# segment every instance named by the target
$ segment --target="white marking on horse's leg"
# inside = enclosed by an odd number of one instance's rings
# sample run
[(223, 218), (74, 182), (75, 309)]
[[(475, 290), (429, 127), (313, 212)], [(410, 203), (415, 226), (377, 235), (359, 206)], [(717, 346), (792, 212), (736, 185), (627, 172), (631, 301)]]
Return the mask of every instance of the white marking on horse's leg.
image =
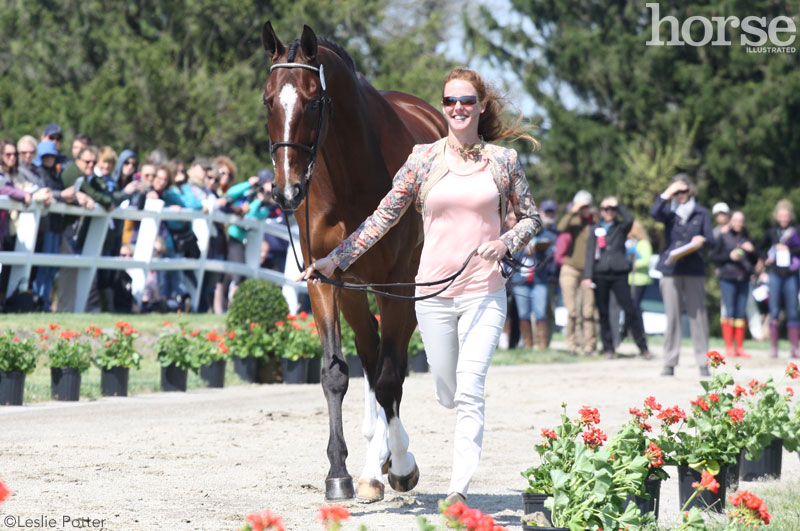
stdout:
[[(290, 129), (295, 107), (298, 97), (295, 87), (292, 84), (288, 83), (281, 88), (279, 95), (279, 100), (284, 112), (284, 130), (283, 141), (286, 142), (290, 141)], [(284, 174), (285, 178), (284, 193), (285, 197), (290, 197), (292, 187), (289, 178), (289, 160), (288, 153), (284, 153)]]
[(367, 448), (364, 468), (360, 477), (368, 479), (376, 479), (381, 481), (382, 477), (381, 469), (389, 454), (386, 417), (383, 409), (378, 407), (374, 391), (370, 387), (365, 375), (364, 382), (365, 393), (364, 414), (362, 433), (367, 440)]
[(408, 452), (409, 438), (397, 413), (397, 405), (394, 406), (395, 414), (389, 422), (388, 427), (389, 448), (391, 453), (391, 465), (390, 470), (396, 476), (407, 476), (414, 470), (415, 460), (412, 453)]

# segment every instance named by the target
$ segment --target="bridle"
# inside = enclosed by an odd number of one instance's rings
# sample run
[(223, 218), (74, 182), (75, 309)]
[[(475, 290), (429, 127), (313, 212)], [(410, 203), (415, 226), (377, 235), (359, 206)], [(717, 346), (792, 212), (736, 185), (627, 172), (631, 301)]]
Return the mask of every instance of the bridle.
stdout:
[[(472, 258), (476, 255), (476, 248), (468, 256), (458, 271), (444, 279), (421, 283), (381, 283), (363, 284), (344, 282), (327, 278), (318, 271), (314, 272), (321, 282), (345, 289), (355, 290), (391, 298), (415, 301), (423, 300), (437, 296), (449, 288), (466, 268)], [(304, 196), (306, 227), (307, 257), (311, 258), (310, 237), (309, 201), (310, 186), (322, 131), (326, 105), (332, 111), (331, 98), (326, 95), (326, 84), (324, 74), (324, 68), (322, 64), (318, 67), (306, 64), (293, 62), (272, 64), (269, 72), (279, 68), (297, 68), (309, 70), (317, 73), (320, 78), (321, 93), (318, 100), (320, 104), (320, 112), (314, 141), (311, 146), (299, 143), (286, 141), (274, 142), (270, 139), (270, 155), (272, 159), (273, 167), (276, 167), (274, 156), (276, 150), (282, 147), (299, 149), (310, 153), (311, 157), (302, 184), (302, 192)], [(410, 296), (400, 295), (373, 289), (373, 287), (392, 287), (433, 286), (445, 283), (445, 286), (433, 293), (422, 296)], [(299, 271), (305, 270), (300, 261), (295, 250), (293, 238), (287, 213), (283, 211), (284, 219), (288, 230), (290, 243)]]
[(277, 167), (275, 164), (275, 152), (282, 147), (299, 149), (308, 152), (311, 157), (305, 173), (302, 184), (302, 192), (307, 198), (311, 179), (318, 151), (319, 143), (322, 131), (326, 108), (332, 109), (330, 97), (326, 95), (326, 85), (323, 64), (318, 67), (307, 64), (292, 62), (273, 64), (270, 68), (270, 73), (276, 69), (283, 68), (290, 69), (297, 68), (304, 69), (316, 72), (320, 76), (321, 93), (318, 99), (320, 103), (320, 111), (314, 140), (311, 146), (295, 142), (286, 141), (272, 142), (271, 137), (269, 149), (273, 167)]

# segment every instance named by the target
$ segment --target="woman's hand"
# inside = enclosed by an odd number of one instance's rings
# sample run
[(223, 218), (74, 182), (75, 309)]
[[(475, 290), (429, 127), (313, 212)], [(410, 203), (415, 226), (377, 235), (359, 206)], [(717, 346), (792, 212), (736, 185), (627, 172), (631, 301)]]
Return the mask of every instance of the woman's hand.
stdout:
[(741, 246), (741, 247), (745, 252), (750, 253), (754, 253), (755, 249), (752, 243), (748, 241), (745, 241)]
[(332, 259), (326, 256), (326, 257), (311, 263), (311, 265), (294, 281), (299, 282), (305, 280), (307, 280), (314, 284), (320, 284), (320, 279), (311, 279), (314, 272), (318, 272), (326, 277), (330, 277), (336, 269), (336, 266)]
[(502, 259), (505, 255), (507, 251), (506, 245), (501, 240), (493, 240), (495, 241), (486, 242), (480, 245), (475, 253), (486, 261), (497, 261)]

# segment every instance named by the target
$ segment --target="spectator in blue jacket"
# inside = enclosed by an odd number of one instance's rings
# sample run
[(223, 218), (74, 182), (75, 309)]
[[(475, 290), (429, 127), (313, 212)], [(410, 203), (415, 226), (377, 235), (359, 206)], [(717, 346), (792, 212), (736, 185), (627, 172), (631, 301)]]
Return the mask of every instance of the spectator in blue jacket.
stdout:
[(695, 198), (696, 188), (688, 176), (682, 173), (673, 177), (668, 188), (656, 198), (650, 212), (651, 217), (664, 224), (666, 246), (660, 257), (657, 268), (663, 275), (660, 284), (667, 320), (667, 328), (664, 339), (664, 365), (661, 375), (666, 376), (674, 375), (674, 367), (678, 364), (681, 338), (681, 314), (683, 309), (688, 316), (696, 361), (702, 376), (708, 376), (707, 358), (709, 330), (706, 308), (705, 285), (706, 264), (701, 250), (714, 244), (710, 213), (706, 208), (698, 204)]

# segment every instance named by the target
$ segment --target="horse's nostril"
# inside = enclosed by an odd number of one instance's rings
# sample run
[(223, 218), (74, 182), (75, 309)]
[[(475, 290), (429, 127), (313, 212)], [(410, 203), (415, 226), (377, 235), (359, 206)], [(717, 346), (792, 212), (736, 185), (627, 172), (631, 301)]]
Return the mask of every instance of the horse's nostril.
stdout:
[(300, 198), (302, 193), (302, 189), (300, 185), (296, 183), (292, 187), (292, 195), (291, 199), (293, 199)]

